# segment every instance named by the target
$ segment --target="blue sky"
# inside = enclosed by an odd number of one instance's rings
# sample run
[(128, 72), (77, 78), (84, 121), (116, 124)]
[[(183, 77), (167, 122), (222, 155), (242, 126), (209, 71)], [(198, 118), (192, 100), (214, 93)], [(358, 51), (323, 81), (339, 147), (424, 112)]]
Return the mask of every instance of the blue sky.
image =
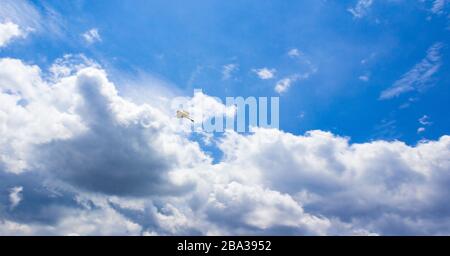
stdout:
[[(102, 235), (121, 234), (313, 234), (450, 234), (450, 209), (447, 204), (449, 193), (450, 107), (449, 66), (450, 2), (446, 0), (391, 0), (217, 1), (213, 0), (175, 1), (114, 0), (102, 1), (73, 0), (27, 1), (0, 0), (0, 234), (98, 234)], [(215, 135), (180, 133), (165, 105), (164, 99), (177, 96), (192, 96), (195, 88), (202, 89), (204, 94), (192, 98), (193, 102), (207, 102), (212, 109), (223, 109), (209, 97), (280, 97), (280, 129), (260, 129), (251, 134), (228, 133)], [(141, 125), (144, 118), (149, 126)]]
[[(281, 129), (298, 135), (312, 129), (328, 130), (360, 142), (376, 139), (397, 139), (413, 144), (422, 139), (434, 139), (449, 132), (450, 126), (445, 110), (449, 108), (448, 97), (448, 65), (445, 58), (449, 51), (447, 44), (449, 33), (447, 6), (443, 6), (440, 12), (432, 10), (433, 1), (377, 1), (362, 9), (360, 17), (355, 16), (348, 10), (357, 6), (356, 1), (286, 1), (282, 3), (271, 1), (245, 1), (239, 4), (221, 1), (198, 1), (188, 4), (178, 1), (137, 1), (132, 4), (121, 1), (102, 2), (70, 1), (32, 1), (38, 9), (60, 22), (57, 35), (38, 34), (20, 45), (2, 51), (1, 56), (13, 56), (45, 66), (66, 53), (82, 53), (100, 62), (108, 69), (133, 74), (143, 72), (167, 81), (182, 90), (186, 95), (192, 94), (194, 88), (202, 88), (206, 94), (223, 98), (227, 96), (278, 96), (273, 88), (278, 81), (289, 76), (311, 72), (311, 68), (318, 69), (307, 79), (294, 82), (287, 92), (281, 94)], [(427, 49), (436, 43), (443, 43), (439, 53), (442, 59), (439, 70), (429, 78), (428, 88), (420, 92), (412, 91), (387, 100), (379, 100), (380, 93), (391, 86), (425, 57)], [(97, 29), (102, 40), (88, 45), (80, 35), (93, 28)], [(265, 68), (277, 70), (273, 79), (260, 80), (252, 70)], [(417, 130), (420, 126), (417, 120), (426, 114), (434, 124), (418, 135)], [(223, 79), (223, 68), (231, 63), (236, 66), (228, 79)], [(296, 48), (303, 56), (296, 58), (289, 57), (288, 52)], [(46, 13), (48, 8), (57, 14)], [(402, 108), (410, 100), (415, 101)], [(384, 123), (392, 124), (384, 127)]]

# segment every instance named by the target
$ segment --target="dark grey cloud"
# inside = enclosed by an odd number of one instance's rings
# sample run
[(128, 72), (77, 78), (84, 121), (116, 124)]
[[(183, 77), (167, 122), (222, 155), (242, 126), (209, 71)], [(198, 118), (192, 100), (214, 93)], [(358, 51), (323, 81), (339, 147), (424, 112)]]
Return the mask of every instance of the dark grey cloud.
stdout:
[[(81, 207), (74, 198), (76, 194), (71, 192), (53, 187), (50, 182), (44, 177), (36, 173), (24, 173), (20, 174), (6, 173), (0, 170), (0, 213), (1, 219), (6, 219), (20, 223), (38, 223), (52, 225), (57, 223), (60, 219), (64, 217), (64, 213), (63, 209), (71, 208), (75, 209)], [(22, 199), (16, 207), (10, 208), (9, 194), (10, 188), (19, 186), (23, 188), (21, 193)]]
[[(177, 156), (163, 153), (157, 142), (165, 131), (143, 127), (140, 122), (121, 123), (118, 119), (119, 111), (125, 112), (135, 110), (125, 108), (120, 110), (120, 100), (114, 92), (115, 88), (107, 83), (102, 75), (95, 71), (84, 73), (78, 76), (76, 83), (81, 100), (77, 110), (88, 130), (72, 138), (55, 140), (37, 146), (35, 162), (43, 171), (63, 181), (88, 191), (104, 193), (111, 195), (134, 196), (143, 196), (151, 194), (167, 194), (180, 193), (190, 189), (190, 185), (180, 186), (171, 183), (167, 175), (169, 171), (177, 167), (178, 161)], [(146, 120), (150, 122), (160, 120)]]

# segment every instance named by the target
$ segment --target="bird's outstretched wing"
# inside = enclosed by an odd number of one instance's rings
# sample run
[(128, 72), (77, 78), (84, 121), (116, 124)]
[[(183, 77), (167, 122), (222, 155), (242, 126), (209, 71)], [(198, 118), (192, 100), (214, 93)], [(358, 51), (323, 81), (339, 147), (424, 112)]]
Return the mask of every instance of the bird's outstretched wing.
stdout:
[(191, 121), (192, 122), (194, 122), (194, 120), (190, 117), (189, 112), (182, 110), (177, 110), (176, 114), (177, 118), (185, 118)]

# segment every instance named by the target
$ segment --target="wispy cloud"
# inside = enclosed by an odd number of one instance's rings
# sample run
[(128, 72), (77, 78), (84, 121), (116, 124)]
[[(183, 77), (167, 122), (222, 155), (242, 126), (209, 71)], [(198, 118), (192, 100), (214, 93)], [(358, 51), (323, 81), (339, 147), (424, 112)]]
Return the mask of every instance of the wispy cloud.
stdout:
[(365, 58), (360, 61), (361, 65), (364, 65), (371, 61), (375, 58), (377, 54), (376, 52), (372, 52), (369, 56)]
[(429, 121), (429, 117), (427, 115), (423, 115), (422, 117), (418, 119), (418, 121), (421, 125), (422, 126), (417, 129), (417, 133), (421, 133), (426, 131), (426, 126), (431, 126), (433, 122)]
[(300, 80), (307, 80), (310, 76), (318, 71), (318, 69), (310, 60), (307, 55), (306, 55), (297, 48), (291, 48), (287, 53), (288, 56), (294, 59), (297, 64), (301, 66), (304, 71), (303, 73), (296, 73), (292, 75), (287, 76), (279, 80), (278, 81), (275, 86), (274, 89), (279, 95), (287, 91), (292, 85), (294, 83)]
[(417, 129), (417, 133), (421, 133), (425, 132), (426, 128), (422, 127), (420, 127)]
[(426, 125), (430, 125), (433, 123), (429, 121), (429, 117), (426, 115), (425, 115), (420, 118), (418, 120), (419, 123), (426, 126)]
[(311, 73), (307, 72), (309, 73), (301, 74), (296, 74), (282, 79), (277, 82), (274, 89), (276, 92), (280, 94), (285, 92), (290, 88), (293, 83), (298, 81), (307, 79), (310, 77)]
[(359, 0), (354, 7), (351, 7), (347, 9), (353, 16), (355, 18), (360, 18), (364, 17), (367, 13), (369, 9), (373, 3), (373, 0)]
[(282, 93), (288, 90), (292, 83), (293, 82), (297, 79), (294, 78), (286, 78), (279, 80), (274, 88), (277, 93)]
[(364, 82), (368, 82), (370, 79), (371, 78), (367, 75), (362, 75), (358, 77), (358, 79)]
[(38, 10), (34, 6), (34, 5), (27, 1), (19, 0), (2, 0), (0, 7), (0, 22), (8, 22), (6, 21), (12, 22), (20, 27), (24, 28), (39, 29), (42, 27), (42, 19), (41, 15)]
[(236, 64), (230, 63), (232, 64), (227, 64), (222, 67), (222, 78), (223, 80), (227, 80), (231, 78), (233, 72), (238, 69), (238, 65)]
[(450, 1), (444, 0), (434, 0), (431, 8), (431, 12), (433, 12), (435, 14), (442, 14), (446, 3)]
[(411, 91), (418, 91), (422, 90), (425, 86), (431, 84), (433, 79), (433, 75), (437, 72), (442, 64), (440, 51), (443, 46), (443, 43), (436, 43), (427, 50), (427, 54), (425, 58), (415, 65), (412, 69), (407, 72), (398, 80), (390, 87), (382, 92), (379, 98), (383, 100), (392, 98), (397, 97), (402, 94)]
[(274, 69), (269, 69), (265, 67), (265, 68), (258, 69), (254, 69), (251, 71), (255, 72), (260, 79), (265, 80), (274, 78), (276, 70)]
[(97, 28), (93, 28), (89, 30), (82, 34), (82, 36), (88, 44), (91, 44), (96, 42), (100, 42), (102, 40)]
[(397, 122), (396, 120), (390, 119), (382, 119), (380, 123), (375, 126), (373, 132), (372, 137), (376, 139), (391, 140), (396, 140), (402, 137), (402, 134), (398, 131)]
[(30, 32), (39, 33), (44, 33), (48, 36), (54, 36), (64, 38), (66, 35), (65, 21), (63, 17), (46, 3), (42, 3), (42, 7), (38, 8), (32, 3), (34, 1), (18, 0), (2, 0), (0, 6), (0, 22), (11, 22), (18, 25), (19, 27), (25, 34)]

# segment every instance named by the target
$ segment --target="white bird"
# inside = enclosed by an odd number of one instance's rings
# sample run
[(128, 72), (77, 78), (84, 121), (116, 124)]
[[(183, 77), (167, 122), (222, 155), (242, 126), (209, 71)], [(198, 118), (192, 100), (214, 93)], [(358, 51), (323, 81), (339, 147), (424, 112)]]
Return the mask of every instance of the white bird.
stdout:
[(192, 122), (194, 122), (194, 120), (190, 117), (189, 112), (182, 110), (177, 110), (176, 115), (176, 117), (181, 119), (184, 118), (185, 118), (191, 121)]

